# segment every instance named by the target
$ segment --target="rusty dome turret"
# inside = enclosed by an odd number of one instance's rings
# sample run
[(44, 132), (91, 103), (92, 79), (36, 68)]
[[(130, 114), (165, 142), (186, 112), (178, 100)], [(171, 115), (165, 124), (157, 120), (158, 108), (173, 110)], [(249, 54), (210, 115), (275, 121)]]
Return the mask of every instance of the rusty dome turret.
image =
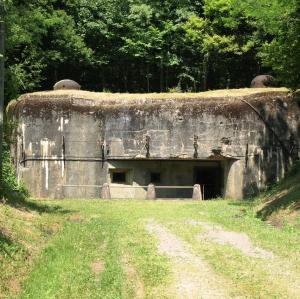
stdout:
[(64, 79), (64, 80), (59, 81), (54, 85), (53, 89), (56, 90), (80, 90), (81, 87), (76, 81), (68, 79)]
[(270, 75), (257, 75), (251, 82), (250, 88), (262, 88), (271, 87), (275, 87), (276, 83), (276, 81), (274, 77)]

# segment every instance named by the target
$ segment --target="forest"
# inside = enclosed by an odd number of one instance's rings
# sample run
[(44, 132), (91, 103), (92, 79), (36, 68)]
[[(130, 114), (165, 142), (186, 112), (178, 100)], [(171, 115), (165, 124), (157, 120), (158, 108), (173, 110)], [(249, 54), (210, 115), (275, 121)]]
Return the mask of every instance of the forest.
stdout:
[(6, 29), (5, 56), (5, 103), (25, 92), (52, 89), (54, 83), (65, 78), (73, 79), (81, 84), (82, 89), (98, 91), (119, 92), (157, 92), (188, 91), (195, 92), (212, 89), (248, 87), (254, 76), (261, 74), (269, 74), (275, 76), (278, 85), (288, 87), (294, 90), (300, 86), (300, 2), (295, 0), (133, 0), (2, 0), (1, 18), (4, 18)]

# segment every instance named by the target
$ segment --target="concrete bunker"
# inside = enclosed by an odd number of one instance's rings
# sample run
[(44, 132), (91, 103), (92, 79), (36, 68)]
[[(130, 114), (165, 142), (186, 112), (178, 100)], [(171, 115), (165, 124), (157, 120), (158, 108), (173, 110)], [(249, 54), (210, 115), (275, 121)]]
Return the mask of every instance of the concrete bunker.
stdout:
[(232, 160), (228, 159), (217, 161), (204, 160), (200, 161), (182, 159), (182, 160), (169, 159), (171, 160), (163, 159), (157, 160), (153, 159), (147, 160), (108, 160), (108, 181), (110, 185), (111, 195), (114, 198), (145, 198), (148, 185), (151, 184), (155, 185), (157, 198), (176, 198), (191, 199), (194, 185), (199, 183), (203, 195), (203, 199), (210, 199), (224, 196), (224, 188), (226, 175), (225, 170), (228, 163), (232, 163)]
[(18, 131), (17, 142), (11, 149), (18, 177), (24, 181), (33, 197), (44, 198), (99, 198), (104, 185), (112, 198), (145, 198), (148, 184), (152, 183), (157, 187), (156, 192), (157, 198), (191, 198), (194, 184), (200, 184), (205, 199), (221, 197), (226, 198), (241, 199), (264, 190), (267, 185), (280, 179), (299, 154), (299, 106), (285, 89), (254, 89), (215, 91), (206, 93), (158, 94), (123, 94), (99, 93), (76, 90), (60, 90), (27, 94), (22, 96), (8, 107), (8, 114), (18, 122)]

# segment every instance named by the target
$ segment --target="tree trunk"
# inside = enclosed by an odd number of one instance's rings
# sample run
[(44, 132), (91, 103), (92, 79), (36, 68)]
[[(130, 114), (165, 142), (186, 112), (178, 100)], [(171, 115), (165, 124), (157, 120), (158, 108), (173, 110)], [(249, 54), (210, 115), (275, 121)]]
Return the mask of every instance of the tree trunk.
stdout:
[(209, 53), (208, 53), (204, 55), (203, 62), (203, 90), (206, 91), (207, 89), (207, 83), (208, 69), (209, 57)]
[(149, 63), (147, 63), (147, 72), (146, 76), (147, 80), (147, 91), (149, 94), (150, 90), (150, 75), (149, 71), (150, 71), (149, 67)]
[(5, 36), (5, 30), (4, 21), (0, 21), (0, 182), (2, 182), (2, 156), (3, 136), (3, 116), (4, 96), (4, 52), (5, 46), (4, 48)]
[(163, 72), (163, 60), (161, 57), (160, 66), (160, 92), (163, 92), (164, 88)]

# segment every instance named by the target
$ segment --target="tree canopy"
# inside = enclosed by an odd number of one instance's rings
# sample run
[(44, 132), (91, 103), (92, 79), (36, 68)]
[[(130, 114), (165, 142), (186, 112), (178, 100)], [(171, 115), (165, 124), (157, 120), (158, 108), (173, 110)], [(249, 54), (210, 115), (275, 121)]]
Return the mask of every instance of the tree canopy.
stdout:
[(22, 93), (42, 89), (51, 89), (54, 83), (61, 79), (68, 78), (78, 81), (84, 89), (101, 91), (106, 90), (122, 92), (154, 92), (174, 90), (195, 91), (211, 89), (247, 87), (254, 76), (264, 73), (273, 74), (278, 80), (279, 84), (295, 89), (299, 88), (300, 82), (300, 3), (296, 0), (163, 0), (4, 0), (4, 6), (1, 15), (6, 24), (6, 100), (12, 99)]

